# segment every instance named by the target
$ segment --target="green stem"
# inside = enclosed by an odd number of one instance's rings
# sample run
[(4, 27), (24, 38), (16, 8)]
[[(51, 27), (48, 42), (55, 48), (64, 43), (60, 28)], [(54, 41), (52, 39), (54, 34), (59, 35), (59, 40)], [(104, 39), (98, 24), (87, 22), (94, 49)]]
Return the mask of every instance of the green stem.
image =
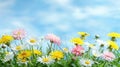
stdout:
[(106, 61), (103, 66), (104, 67), (106, 66)]
[(20, 43), (23, 45), (22, 39), (20, 39)]
[(52, 50), (52, 42), (49, 46), (48, 53), (49, 54)]
[(32, 45), (31, 50), (32, 50), (33, 58), (35, 58), (35, 56), (33, 47)]

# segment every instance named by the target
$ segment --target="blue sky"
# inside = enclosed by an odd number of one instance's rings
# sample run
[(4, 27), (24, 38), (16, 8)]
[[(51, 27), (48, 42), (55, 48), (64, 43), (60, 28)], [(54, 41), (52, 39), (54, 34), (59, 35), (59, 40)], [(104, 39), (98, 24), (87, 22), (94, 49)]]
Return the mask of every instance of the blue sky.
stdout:
[(25, 29), (30, 33), (28, 34), (40, 36), (49, 33), (54, 33), (64, 39), (67, 37), (72, 37), (77, 36), (77, 32), (80, 31), (84, 31), (90, 33), (91, 35), (92, 36), (96, 34), (98, 34), (102, 36), (102, 38), (106, 38), (106, 34), (113, 31), (115, 32), (119, 32), (120, 34), (120, 6), (120, 0), (0, 0), (0, 34), (3, 34), (11, 32), (11, 30), (18, 28), (23, 28)]

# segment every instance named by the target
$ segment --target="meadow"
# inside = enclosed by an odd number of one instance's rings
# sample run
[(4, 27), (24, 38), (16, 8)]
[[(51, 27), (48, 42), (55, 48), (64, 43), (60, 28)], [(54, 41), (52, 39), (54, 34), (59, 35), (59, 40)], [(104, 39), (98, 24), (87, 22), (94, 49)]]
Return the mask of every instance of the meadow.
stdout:
[[(108, 37), (111, 39), (105, 41), (101, 39), (99, 35), (95, 35), (93, 44), (89, 39), (89, 41), (85, 40), (90, 36), (92, 36), (87, 32), (79, 32), (75, 34), (78, 34), (78, 37), (74, 37), (67, 41), (75, 45), (70, 50), (69, 47), (63, 47), (62, 40), (60, 37), (52, 33), (44, 34), (46, 35), (42, 37), (38, 36), (38, 38), (36, 37), (28, 37), (27, 32), (23, 29), (17, 29), (12, 31), (11, 30), (10, 34), (5, 34), (1, 35), (0, 40), (0, 67), (120, 67), (120, 51), (119, 46), (117, 41), (120, 37), (120, 33), (114, 32), (113, 32), (106, 34), (106, 37)], [(43, 49), (44, 46), (48, 46), (47, 47)], [(44, 44), (45, 43), (47, 44)]]

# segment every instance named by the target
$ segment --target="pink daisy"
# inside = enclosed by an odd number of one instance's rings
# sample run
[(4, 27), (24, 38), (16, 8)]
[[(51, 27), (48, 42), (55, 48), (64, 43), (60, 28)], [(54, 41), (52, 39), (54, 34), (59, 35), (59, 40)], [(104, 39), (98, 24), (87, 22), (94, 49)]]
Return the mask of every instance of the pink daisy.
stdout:
[(76, 55), (76, 56), (81, 55), (82, 55), (83, 51), (84, 53), (84, 48), (82, 46), (78, 45), (72, 49), (72, 53)]
[(59, 37), (53, 34), (47, 34), (45, 37), (46, 40), (51, 40), (49, 41), (55, 44), (60, 45), (61, 41)]
[(106, 60), (111, 61), (115, 59), (115, 56), (112, 52), (106, 51), (102, 54), (102, 58)]
[(14, 38), (14, 39), (19, 40), (24, 38), (26, 34), (25, 30), (23, 29), (17, 29), (13, 31), (12, 34)]

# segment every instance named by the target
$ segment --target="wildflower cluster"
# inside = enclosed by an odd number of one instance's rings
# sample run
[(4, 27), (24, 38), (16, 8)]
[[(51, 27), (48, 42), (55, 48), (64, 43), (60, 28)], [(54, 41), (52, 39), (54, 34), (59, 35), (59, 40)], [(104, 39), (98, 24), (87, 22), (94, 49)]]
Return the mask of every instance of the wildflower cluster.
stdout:
[(69, 40), (68, 42), (74, 45), (70, 45), (73, 46), (72, 48), (68, 47), (66, 49), (65, 45), (62, 44), (61, 38), (56, 35), (51, 33), (46, 35), (42, 37), (28, 37), (27, 32), (23, 29), (16, 29), (10, 34), (5, 34), (0, 37), (0, 65), (4, 67), (119, 67), (120, 65), (120, 59), (119, 61), (120, 55), (119, 46), (117, 40), (119, 37), (120, 39), (120, 34), (115, 32), (109, 33), (108, 32), (108, 37), (109, 35), (110, 39), (105, 41), (101, 40), (99, 36), (97, 34), (95, 37), (93, 40), (95, 41), (93, 42), (91, 42), (92, 39), (87, 41), (87, 37), (88, 37), (91, 35), (86, 32), (78, 32), (78, 37), (74, 37)]

